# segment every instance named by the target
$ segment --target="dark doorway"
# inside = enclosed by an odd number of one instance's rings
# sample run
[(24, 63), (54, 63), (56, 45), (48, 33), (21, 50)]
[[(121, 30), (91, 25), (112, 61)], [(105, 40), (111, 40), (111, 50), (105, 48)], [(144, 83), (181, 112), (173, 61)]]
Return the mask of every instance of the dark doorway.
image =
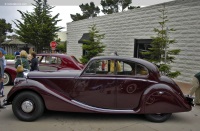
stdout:
[(143, 59), (149, 56), (145, 56), (141, 54), (143, 53), (140, 52), (144, 52), (149, 50), (147, 49), (151, 47), (150, 43), (151, 45), (152, 39), (135, 39), (134, 52), (134, 56), (135, 58), (139, 58)]
[[(86, 44), (88, 43), (84, 40), (90, 40), (90, 34), (88, 33), (84, 33), (80, 39), (79, 41), (78, 39), (78, 43), (80, 43), (84, 45), (85, 44)], [(83, 56), (85, 56), (87, 54), (87, 50), (83, 50), (82, 54), (83, 52)]]
[(84, 33), (80, 39), (79, 38), (78, 43), (86, 44), (88, 43), (83, 40), (90, 40), (90, 36), (89, 33)]

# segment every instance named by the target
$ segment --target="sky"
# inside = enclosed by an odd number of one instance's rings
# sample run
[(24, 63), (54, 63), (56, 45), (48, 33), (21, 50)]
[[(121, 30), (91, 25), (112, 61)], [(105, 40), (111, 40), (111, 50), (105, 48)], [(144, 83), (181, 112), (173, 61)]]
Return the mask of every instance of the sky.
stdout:
[[(91, 1), (95, 3), (96, 6), (99, 6), (101, 0), (47, 0), (48, 4), (52, 6), (56, 6), (52, 9), (52, 15), (54, 16), (59, 13), (60, 14), (58, 18), (59, 19), (63, 20), (59, 22), (57, 26), (65, 27), (63, 29), (63, 31), (66, 31), (66, 23), (68, 23), (72, 21), (70, 14), (82, 13), (79, 7), (79, 5), (83, 3), (83, 4), (90, 3)], [(7, 23), (11, 23), (13, 28), (16, 28), (13, 21), (16, 21), (16, 19), (21, 20), (21, 16), (19, 12), (16, 10), (22, 10), (20, 11), (27, 12), (25, 11), (31, 12), (33, 11), (33, 7), (31, 3), (36, 3), (32, 0), (0, 0), (0, 19), (5, 19)], [(130, 5), (139, 6), (148, 6), (166, 2), (171, 1), (173, 0), (132, 0), (132, 4)]]

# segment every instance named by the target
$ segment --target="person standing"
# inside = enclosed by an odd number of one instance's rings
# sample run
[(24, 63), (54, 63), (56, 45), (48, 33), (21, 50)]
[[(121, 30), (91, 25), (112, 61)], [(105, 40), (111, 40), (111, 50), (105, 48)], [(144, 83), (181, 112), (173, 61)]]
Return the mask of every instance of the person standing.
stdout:
[(18, 60), (16, 59), (20, 57), (20, 52), (16, 51), (14, 54), (15, 56), (15, 60)]
[(27, 57), (29, 64), (31, 64), (32, 55), (30, 54), (28, 54)]
[[(19, 65), (23, 65), (24, 70), (25, 69), (29, 69), (28, 70), (30, 69), (29, 63), (27, 59), (27, 54), (25, 50), (22, 50), (20, 53), (20, 57), (18, 58), (17, 59), (15, 63), (15, 69), (16, 67), (16, 70)], [(17, 76), (15, 77), (24, 77), (23, 72), (17, 72)]]
[(0, 52), (0, 83), (1, 81), (0, 88), (0, 97), (4, 97), (4, 93), (3, 95), (4, 91), (3, 93), (4, 88), (3, 84), (4, 70), (4, 65), (3, 54), (1, 50)]
[(31, 58), (30, 67), (31, 67), (30, 71), (39, 71), (38, 63), (38, 59), (36, 57), (36, 53), (35, 52), (31, 52), (32, 60)]
[(188, 95), (191, 96), (195, 93), (194, 103), (197, 105), (200, 105), (200, 83), (199, 85), (200, 79), (200, 72), (196, 74), (195, 74), (192, 80), (192, 88), (190, 90)]

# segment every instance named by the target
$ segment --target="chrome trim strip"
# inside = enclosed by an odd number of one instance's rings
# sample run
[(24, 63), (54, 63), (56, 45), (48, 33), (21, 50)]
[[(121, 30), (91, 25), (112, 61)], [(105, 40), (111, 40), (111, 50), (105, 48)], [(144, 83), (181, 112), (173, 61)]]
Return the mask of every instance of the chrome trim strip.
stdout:
[[(114, 79), (119, 80), (129, 80), (144, 81), (144, 82), (147, 81), (152, 83), (156, 83), (155, 84), (159, 82), (148, 80), (136, 78), (121, 78), (113, 77), (115, 78), (107, 77), (78, 77), (81, 79), (92, 79), (90, 78), (95, 79), (107, 79), (116, 80)], [(31, 78), (64, 78), (69, 79), (73, 79), (76, 77), (63, 77), (65, 76), (61, 77), (51, 77), (43, 76), (45, 77), (40, 76), (42, 77), (28, 77)]]
[(50, 90), (48, 90), (48, 94), (49, 93), (62, 100), (71, 104), (80, 108), (81, 108), (92, 111), (106, 113), (136, 113), (140, 111), (140, 109), (136, 111), (132, 110), (119, 110), (105, 109), (94, 107), (84, 104), (74, 100), (70, 100), (63, 97)]
[(79, 105), (84, 108), (87, 109), (100, 112), (104, 112), (117, 113), (137, 113), (133, 110), (118, 110), (106, 109), (94, 107), (84, 104), (74, 100), (70, 100), (73, 102), (77, 105)]
[(65, 76), (61, 77), (51, 77), (43, 76), (45, 77), (42, 76), (40, 77), (27, 77), (30, 78), (72, 78), (72, 79), (76, 77), (63, 77)]
[[(92, 77), (92, 79), (110, 79), (123, 80), (133, 80), (142, 81), (146, 81), (154, 83), (158, 83), (158, 82), (144, 79), (136, 78), (123, 78), (113, 77), (115, 78), (107, 77)], [(80, 77), (78, 78), (85, 79), (91, 79), (91, 77)]]

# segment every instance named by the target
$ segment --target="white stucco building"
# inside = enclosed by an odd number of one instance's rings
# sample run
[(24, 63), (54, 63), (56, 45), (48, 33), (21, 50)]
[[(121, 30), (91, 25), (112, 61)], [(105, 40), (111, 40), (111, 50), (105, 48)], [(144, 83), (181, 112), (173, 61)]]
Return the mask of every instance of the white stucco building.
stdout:
[(194, 74), (200, 71), (200, 7), (200, 0), (177, 0), (169, 2), (160, 4), (142, 8), (136, 10), (132, 10), (124, 12), (101, 16), (91, 19), (82, 20), (75, 22), (67, 23), (67, 33), (68, 31), (67, 40), (68, 41), (67, 48), (67, 53), (72, 54), (79, 58), (82, 56), (82, 44), (79, 44), (78, 41), (84, 33), (88, 33), (89, 29), (88, 27), (95, 24), (100, 33), (105, 35), (103, 42), (106, 46), (104, 53), (104, 55), (108, 55), (113, 52), (117, 51), (119, 55), (124, 56), (134, 57), (138, 56), (138, 48), (144, 48), (146, 44), (149, 44), (149, 39), (151, 39), (151, 36), (155, 36), (155, 32), (152, 29), (156, 27), (160, 27), (158, 22), (162, 20), (158, 17), (161, 15), (158, 9), (163, 9), (164, 4), (168, 13), (167, 14), (169, 21), (167, 24), (168, 27), (176, 29), (176, 31), (168, 36), (172, 39), (176, 39), (177, 43), (176, 43), (169, 48), (176, 48), (181, 49), (180, 55), (176, 56), (175, 64), (172, 64), (172, 70), (177, 70), (181, 72), (181, 74), (176, 80), (182, 81), (189, 82)]

